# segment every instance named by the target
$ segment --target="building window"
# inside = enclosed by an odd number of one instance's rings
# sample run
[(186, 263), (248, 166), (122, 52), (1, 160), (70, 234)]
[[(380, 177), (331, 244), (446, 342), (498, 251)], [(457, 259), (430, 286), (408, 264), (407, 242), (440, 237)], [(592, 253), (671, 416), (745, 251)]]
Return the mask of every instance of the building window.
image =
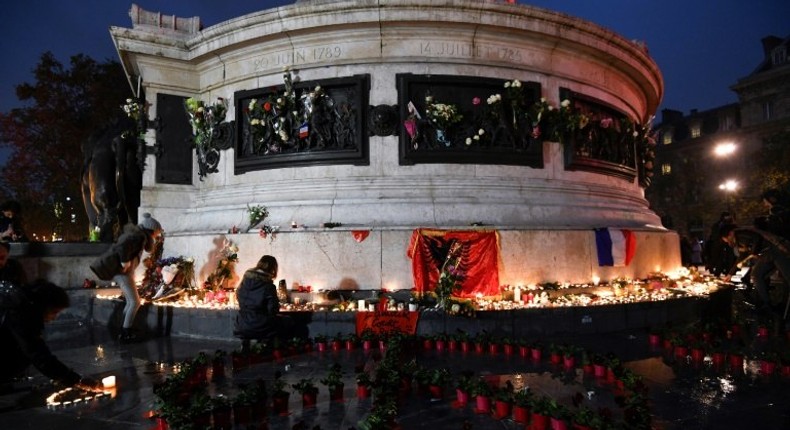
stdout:
[(721, 123), (722, 125), (720, 131), (728, 131), (733, 129), (734, 127), (734, 121), (732, 116), (728, 115), (725, 115)]
[(773, 65), (780, 65), (786, 62), (787, 58), (787, 52), (784, 46), (780, 46), (773, 50), (772, 57)]
[(662, 144), (667, 145), (672, 143), (673, 139), (672, 133), (668, 132), (667, 132), (663, 134), (662, 139)]
[(663, 163), (661, 167), (661, 171), (662, 175), (669, 175), (671, 172), (671, 165), (668, 163)]
[(701, 136), (701, 127), (698, 125), (694, 125), (691, 129), (691, 137), (693, 138), (697, 138)]
[(771, 120), (772, 118), (773, 105), (771, 101), (767, 102), (763, 102), (763, 119), (766, 120)]

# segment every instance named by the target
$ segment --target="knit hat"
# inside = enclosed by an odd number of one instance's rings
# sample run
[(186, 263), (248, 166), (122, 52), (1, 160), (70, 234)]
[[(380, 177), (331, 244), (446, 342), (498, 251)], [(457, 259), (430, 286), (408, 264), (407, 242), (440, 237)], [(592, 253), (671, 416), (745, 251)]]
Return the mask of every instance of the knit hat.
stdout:
[(152, 231), (161, 230), (162, 228), (160, 223), (155, 219), (151, 215), (151, 214), (146, 212), (142, 214), (142, 219), (138, 225), (140, 228)]

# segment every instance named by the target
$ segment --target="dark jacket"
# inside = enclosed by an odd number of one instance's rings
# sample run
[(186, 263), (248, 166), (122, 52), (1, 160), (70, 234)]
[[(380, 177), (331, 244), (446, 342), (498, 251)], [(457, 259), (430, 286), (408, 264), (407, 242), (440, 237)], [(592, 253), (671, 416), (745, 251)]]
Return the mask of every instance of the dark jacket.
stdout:
[(122, 233), (114, 244), (103, 254), (96, 259), (90, 266), (91, 270), (102, 280), (110, 280), (116, 275), (123, 273), (122, 263), (130, 261), (133, 262), (126, 273), (133, 273), (135, 268), (139, 263), (139, 259), (148, 239), (148, 235), (138, 226), (127, 224)]
[(269, 276), (255, 269), (249, 269), (244, 275), (240, 285), (236, 292), (239, 308), (234, 331), (234, 335), (240, 338), (265, 340), (274, 338), (277, 333), (277, 315), (280, 306), (275, 285)]
[(9, 284), (0, 284), (0, 343), (3, 347), (3, 351), (0, 355), (0, 381), (7, 382), (18, 376), (31, 364), (37, 368), (44, 375), (65, 385), (73, 385), (80, 381), (80, 376), (57, 359), (51, 352), (43, 339), (44, 321), (44, 307), (35, 302), (32, 296), (26, 288)]

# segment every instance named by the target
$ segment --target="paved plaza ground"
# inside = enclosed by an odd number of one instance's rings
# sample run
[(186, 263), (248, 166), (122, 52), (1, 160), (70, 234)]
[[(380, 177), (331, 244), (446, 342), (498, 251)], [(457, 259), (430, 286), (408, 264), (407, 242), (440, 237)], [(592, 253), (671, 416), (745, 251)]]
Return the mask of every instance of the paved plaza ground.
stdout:
[[(147, 417), (154, 406), (152, 387), (170, 372), (174, 363), (192, 358), (202, 351), (212, 354), (218, 349), (231, 351), (239, 347), (238, 341), (177, 337), (152, 337), (139, 343), (119, 344), (111, 335), (110, 328), (69, 318), (56, 321), (48, 329), (49, 342), (60, 359), (83, 374), (99, 377), (116, 375), (117, 386), (114, 398), (53, 411), (44, 407), (44, 399), (55, 390), (43, 376), (32, 370), (29, 379), (15, 385), (13, 391), (0, 395), (0, 421), (6, 429), (154, 429), (154, 422)], [(567, 342), (601, 353), (613, 353), (622, 359), (627, 367), (643, 377), (648, 386), (654, 429), (790, 429), (790, 376), (761, 374), (758, 361), (748, 361), (742, 371), (717, 370), (706, 364), (699, 368), (675, 358), (660, 348), (650, 346), (646, 330), (541, 340), (547, 345), (551, 342)], [(369, 361), (377, 351), (351, 350), (312, 352), (257, 365), (235, 373), (228, 362), (226, 378), (218, 378), (210, 387), (211, 393), (230, 392), (238, 385), (260, 377), (271, 379), (276, 371), (282, 372), (286, 380), (293, 382), (305, 377), (322, 378), (331, 363), (340, 363), (347, 377), (344, 402), (330, 402), (325, 393), (320, 391), (316, 408), (304, 409), (298, 396), (291, 395), (288, 416), (269, 416), (269, 429), (313, 428), (345, 430), (356, 426), (370, 411), (371, 399), (357, 399), (352, 369)], [(458, 352), (418, 351), (419, 359), (434, 366), (445, 366), (453, 372), (470, 369), (481, 375), (500, 376), (507, 379), (519, 377), (536, 392), (570, 395), (572, 391), (592, 393), (599, 405), (612, 401), (611, 388), (586, 379), (580, 371), (560, 381), (547, 363), (535, 363), (516, 355), (464, 354)], [(476, 413), (471, 407), (460, 408), (453, 404), (454, 397), (448, 389), (444, 400), (432, 400), (429, 396), (415, 394), (400, 408), (399, 422), (403, 429), (509, 429), (524, 428), (510, 419), (495, 420), (490, 416)]]

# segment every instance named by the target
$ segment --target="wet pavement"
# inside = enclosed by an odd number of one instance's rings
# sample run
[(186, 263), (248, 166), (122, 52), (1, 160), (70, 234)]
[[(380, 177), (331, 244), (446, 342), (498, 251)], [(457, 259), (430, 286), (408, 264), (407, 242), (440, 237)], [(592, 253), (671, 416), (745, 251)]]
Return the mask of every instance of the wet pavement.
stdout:
[[(124, 429), (155, 428), (155, 423), (149, 417), (155, 401), (151, 386), (161, 381), (173, 370), (173, 364), (193, 358), (200, 352), (212, 354), (218, 349), (231, 351), (239, 347), (239, 342), (168, 336), (152, 338), (138, 343), (120, 344), (109, 334), (115, 330), (71, 318), (55, 320), (47, 329), (50, 345), (61, 360), (82, 374), (99, 378), (115, 374), (118, 383), (111, 399), (89, 401), (81, 405), (55, 409), (46, 408), (43, 400), (56, 390), (42, 375), (31, 369), (27, 380), (15, 384), (13, 391), (0, 395), (0, 421), (7, 429)], [(743, 368), (714, 367), (708, 355), (704, 363), (694, 364), (689, 357), (677, 359), (670, 350), (650, 345), (646, 330), (608, 334), (533, 340), (549, 343), (574, 344), (602, 354), (610, 353), (620, 358), (628, 368), (640, 375), (648, 385), (653, 429), (790, 429), (790, 375), (764, 374), (759, 360), (747, 358)], [(235, 395), (238, 385), (261, 378), (271, 380), (277, 371), (291, 384), (302, 378), (323, 378), (330, 364), (341, 363), (346, 380), (343, 401), (330, 402), (325, 387), (320, 385), (317, 407), (304, 409), (298, 395), (291, 395), (288, 415), (268, 415), (269, 429), (307, 428), (348, 429), (356, 426), (370, 411), (371, 399), (357, 399), (353, 370), (380, 358), (378, 351), (358, 348), (350, 351), (311, 352), (256, 365), (234, 372), (228, 359), (224, 376), (214, 378), (209, 389), (211, 394)], [(479, 374), (528, 385), (533, 392), (566, 399), (577, 393), (584, 393), (591, 407), (611, 407), (614, 402), (611, 386), (584, 375), (581, 371), (559, 373), (545, 361), (535, 362), (518, 356), (482, 354), (431, 350), (417, 352), (416, 358), (427, 367), (447, 367), (453, 374), (470, 369)], [(508, 429), (525, 428), (509, 418), (496, 420), (469, 407), (458, 407), (448, 388), (442, 401), (417, 392), (400, 405), (398, 421), (403, 429)], [(771, 334), (769, 339), (755, 341), (782, 345), (787, 352), (787, 335), (783, 329)], [(739, 309), (745, 321), (754, 323), (748, 310)], [(746, 330), (756, 330), (756, 324), (750, 324)]]

